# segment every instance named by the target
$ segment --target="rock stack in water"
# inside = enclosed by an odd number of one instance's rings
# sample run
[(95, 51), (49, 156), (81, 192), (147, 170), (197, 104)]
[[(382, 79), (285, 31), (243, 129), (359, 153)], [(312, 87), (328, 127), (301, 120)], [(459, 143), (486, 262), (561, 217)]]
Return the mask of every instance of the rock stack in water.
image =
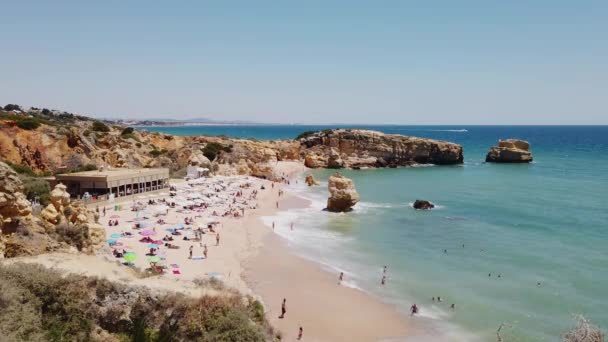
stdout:
[(414, 208), (418, 210), (429, 210), (434, 208), (436, 206), (430, 202), (426, 200), (416, 200), (413, 205), (413, 209)]
[(318, 185), (320, 184), (314, 179), (313, 175), (307, 175), (305, 179), (305, 183), (309, 186), (313, 186)]
[(530, 144), (526, 141), (515, 139), (508, 139), (506, 140), (499, 140), (499, 145), (491, 148), (487, 154), (486, 158), (486, 162), (507, 163), (530, 163), (533, 159), (530, 149)]
[(327, 203), (327, 210), (333, 212), (343, 212), (350, 211), (354, 205), (358, 202), (360, 197), (355, 188), (353, 181), (350, 179), (345, 177), (339, 173), (336, 173), (330, 177), (328, 181), (328, 189), (330, 193)]

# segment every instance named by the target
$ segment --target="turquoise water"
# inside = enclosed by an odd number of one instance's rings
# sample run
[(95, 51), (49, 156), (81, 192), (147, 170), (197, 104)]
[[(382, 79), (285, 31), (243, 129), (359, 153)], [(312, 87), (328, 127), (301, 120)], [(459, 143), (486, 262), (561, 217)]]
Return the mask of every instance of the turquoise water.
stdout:
[[(465, 163), (461, 166), (453, 166), (351, 171), (341, 171), (354, 180), (362, 199), (350, 214), (333, 214), (322, 211), (327, 194), (325, 181), (332, 171), (314, 170), (315, 177), (323, 182), (321, 187), (309, 189), (300, 183), (292, 186), (293, 190), (312, 200), (314, 206), (297, 212), (284, 212), (273, 218), (279, 225), (277, 231), (304, 255), (320, 262), (335, 271), (346, 271), (348, 285), (360, 288), (398, 306), (405, 311), (413, 302), (421, 306), (420, 320), (429, 332), (440, 334), (450, 341), (495, 340), (495, 331), (502, 322), (511, 324), (504, 332), (516, 341), (556, 341), (561, 332), (571, 326), (573, 314), (583, 314), (602, 327), (608, 327), (608, 166), (608, 127), (542, 127), (538, 126), (490, 127), (432, 127), (378, 126), (372, 128), (388, 132), (444, 139), (463, 144), (465, 151)], [(485, 152), (498, 138), (520, 137), (531, 142), (535, 162), (528, 165), (500, 165), (483, 163)], [(293, 137), (303, 130), (328, 127), (255, 127), (263, 133), (257, 137), (284, 138)], [(438, 204), (438, 209), (427, 212), (414, 211), (409, 204), (417, 199), (426, 199)], [(389, 265), (388, 286), (379, 286), (382, 265)], [(247, 128), (235, 128), (234, 136), (248, 136), (256, 133)], [(445, 302), (438, 304), (430, 301), (433, 296), (441, 296)], [(292, 220), (297, 228), (293, 232), (287, 228)], [(448, 309), (453, 302), (457, 310)]]

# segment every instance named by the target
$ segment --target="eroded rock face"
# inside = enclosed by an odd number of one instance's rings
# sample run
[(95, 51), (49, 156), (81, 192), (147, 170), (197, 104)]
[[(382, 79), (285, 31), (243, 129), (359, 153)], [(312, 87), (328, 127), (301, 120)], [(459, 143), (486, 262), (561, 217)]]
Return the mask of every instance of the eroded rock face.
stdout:
[(305, 183), (309, 186), (315, 186), (320, 184), (314, 179), (313, 175), (307, 175), (305, 179)]
[(532, 154), (530, 151), (530, 144), (526, 141), (515, 139), (508, 139), (504, 140), (499, 140), (499, 145), (491, 148), (486, 156), (486, 162), (505, 163), (530, 163), (533, 159)]
[(23, 184), (15, 172), (6, 164), (0, 161), (0, 228), (2, 228), (4, 220), (31, 219), (32, 208), (30, 203), (22, 192), (23, 190)]
[(434, 208), (436, 206), (430, 202), (426, 200), (416, 200), (413, 205), (413, 208), (419, 210), (429, 210)]
[(327, 204), (327, 210), (334, 212), (341, 212), (350, 211), (355, 204), (359, 201), (360, 197), (355, 188), (353, 181), (350, 179), (345, 177), (339, 173), (336, 173), (330, 177), (328, 181), (328, 189), (330, 193)]
[(352, 168), (384, 167), (410, 166), (415, 164), (424, 163), (443, 165), (448, 164), (461, 164), (463, 160), (463, 150), (460, 145), (448, 142), (421, 138), (387, 134), (375, 131), (352, 129), (335, 129), (337, 130), (322, 131), (311, 134), (299, 140), (302, 147), (306, 166), (313, 168), (341, 168), (345, 167)]

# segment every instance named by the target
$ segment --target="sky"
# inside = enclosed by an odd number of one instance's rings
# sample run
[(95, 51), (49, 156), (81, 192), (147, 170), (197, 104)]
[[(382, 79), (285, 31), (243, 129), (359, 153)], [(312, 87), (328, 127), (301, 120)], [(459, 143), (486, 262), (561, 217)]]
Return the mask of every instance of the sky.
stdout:
[(608, 1), (515, 0), (339, 1), (252, 1), (16, 1), (0, 0), (0, 102), (58, 109), (102, 118), (181, 119), (204, 117), (219, 120), (242, 120), (273, 123), (448, 124), (608, 124)]

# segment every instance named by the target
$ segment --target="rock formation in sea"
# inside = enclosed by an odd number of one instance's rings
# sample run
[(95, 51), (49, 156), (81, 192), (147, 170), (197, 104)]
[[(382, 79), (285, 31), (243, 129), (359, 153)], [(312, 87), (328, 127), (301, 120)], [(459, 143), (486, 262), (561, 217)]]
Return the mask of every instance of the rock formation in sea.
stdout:
[(453, 164), (459, 164), (463, 162), (463, 150), (460, 145), (448, 142), (422, 138), (388, 134), (370, 130), (348, 129), (337, 129), (333, 130), (327, 130), (306, 134), (299, 139), (302, 149), (305, 165), (311, 168), (363, 168), (409, 166), (417, 164), (436, 164), (440, 165)]
[(418, 210), (429, 210), (434, 208), (436, 206), (430, 202), (426, 200), (416, 200), (413, 205), (413, 209), (414, 208)]
[(343, 212), (351, 210), (354, 205), (359, 201), (360, 197), (355, 188), (353, 181), (350, 179), (345, 177), (339, 173), (335, 173), (328, 179), (328, 188), (330, 195), (327, 202), (327, 210), (334, 212)]
[(504, 140), (499, 140), (499, 145), (491, 148), (486, 156), (486, 162), (505, 163), (530, 163), (533, 159), (532, 154), (530, 151), (530, 144), (526, 141), (515, 139), (508, 139)]
[(305, 183), (309, 186), (315, 186), (320, 184), (314, 179), (313, 175), (309, 174), (310, 175), (307, 175), (305, 179)]

